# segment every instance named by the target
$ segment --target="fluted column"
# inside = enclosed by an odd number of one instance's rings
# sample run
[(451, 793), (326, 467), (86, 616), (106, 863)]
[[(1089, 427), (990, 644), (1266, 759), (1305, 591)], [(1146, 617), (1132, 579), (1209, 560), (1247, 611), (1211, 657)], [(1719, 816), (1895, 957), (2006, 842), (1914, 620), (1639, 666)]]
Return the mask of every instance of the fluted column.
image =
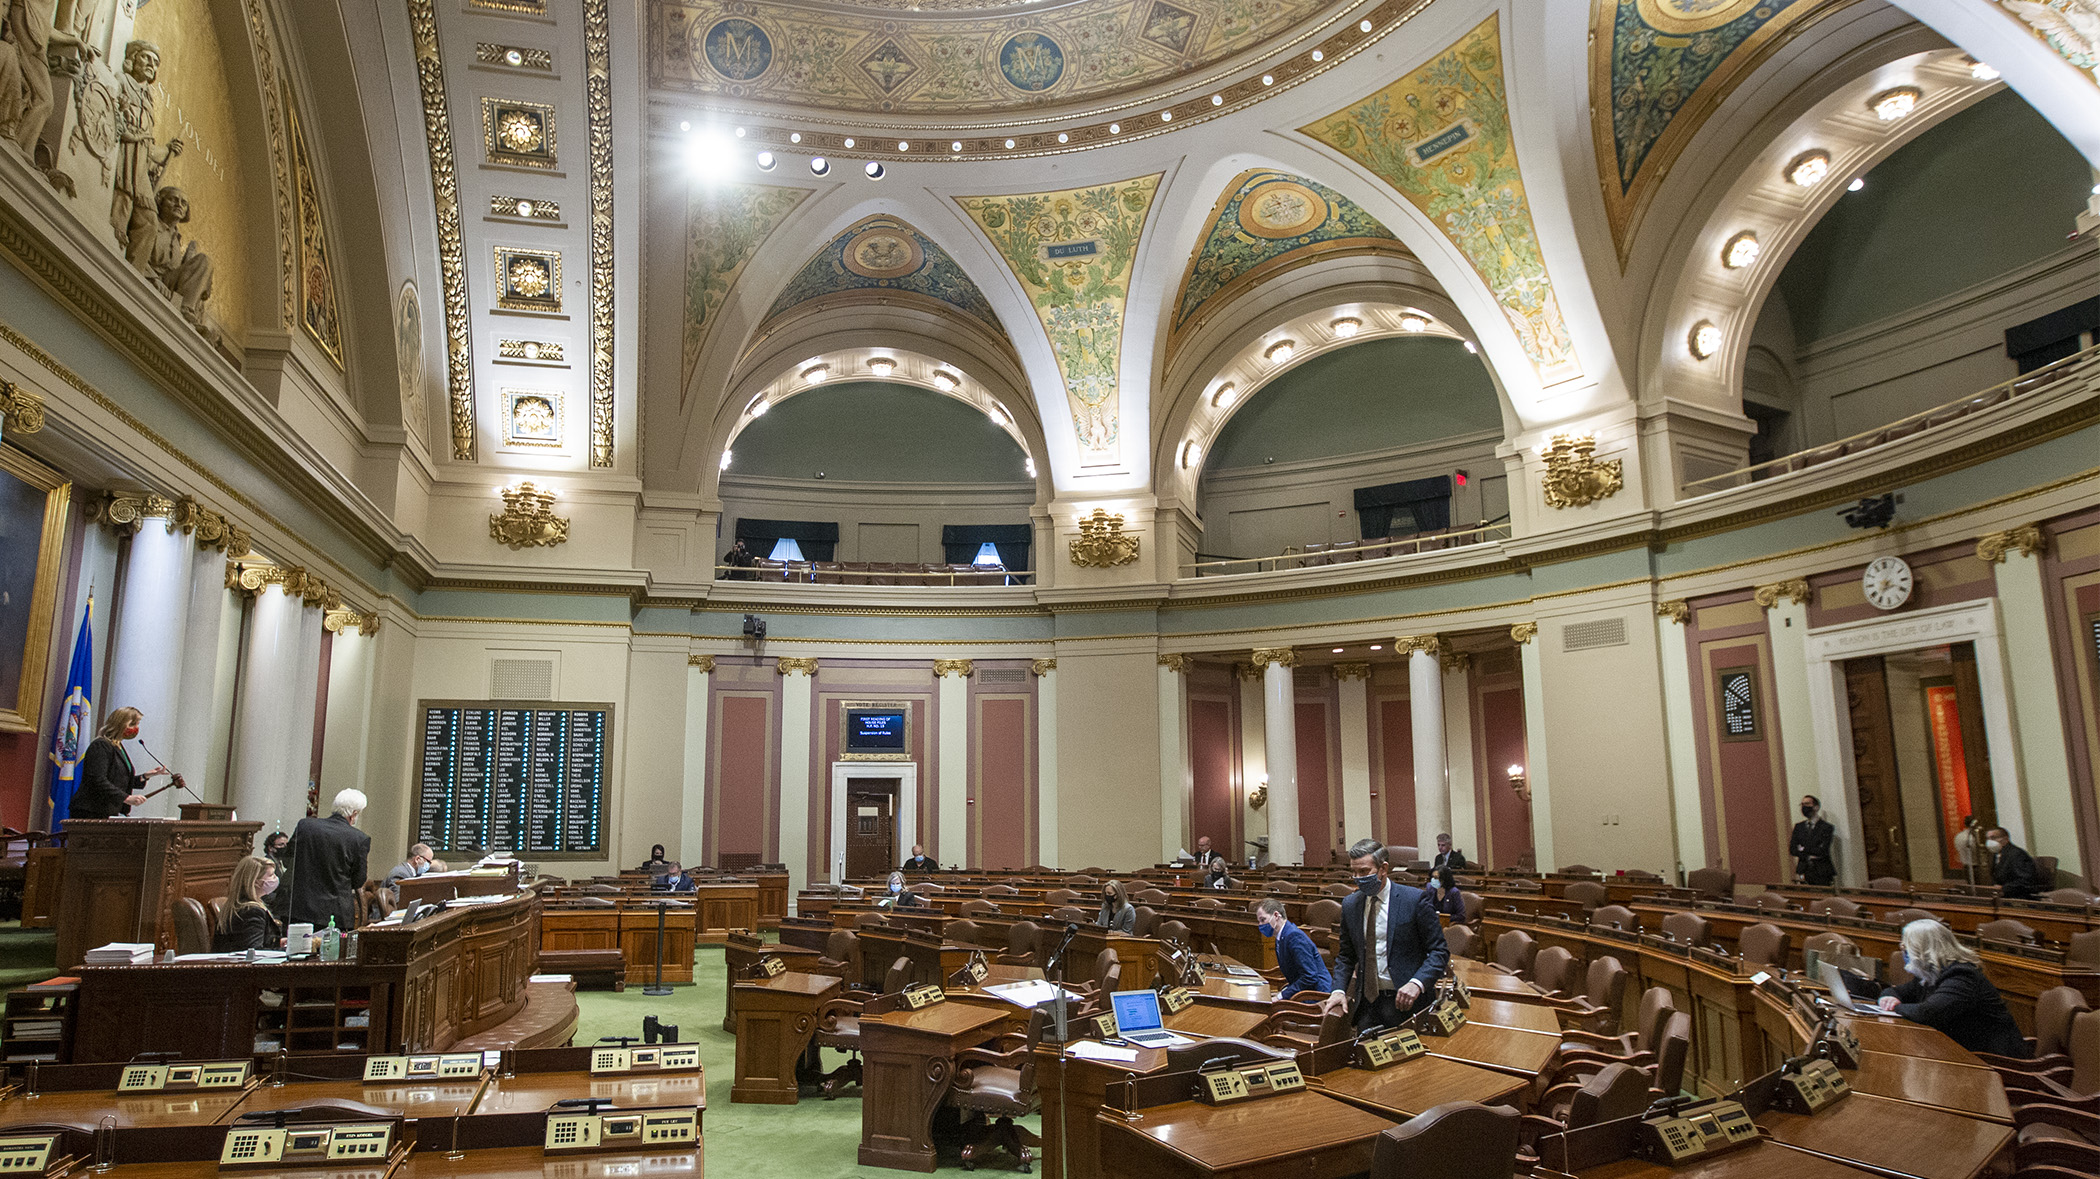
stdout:
[[(174, 524), (176, 501), (153, 493), (107, 496), (91, 508), (99, 522), (131, 537), (115, 617), (110, 659), (110, 688), (103, 712), (119, 707), (137, 707), (144, 715), (142, 738), (172, 769), (187, 770), (175, 757), (173, 739), (193, 719), (180, 690), (185, 647), (184, 634), (189, 594), (188, 573), (195, 542)], [(132, 811), (141, 817), (174, 815), (179, 791), (167, 791)], [(140, 769), (152, 765), (150, 757), (140, 757)]]
[[(242, 587), (251, 596), (234, 719), (234, 750), (228, 799), (242, 818), (263, 822), (265, 832), (279, 827), (290, 828), (294, 815), (289, 784), (284, 780), (291, 703), (297, 695), (301, 601), (279, 580), (258, 580), (251, 590), (243, 580)], [(251, 566), (238, 571), (244, 580), (260, 571)]]
[(1709, 865), (1698, 775), (1699, 754), (1686, 632), (1691, 608), (1686, 600), (1660, 601), (1655, 608), (1661, 682), (1663, 690), (1676, 864), (1681, 874)]
[[(1520, 622), (1511, 627), (1510, 636), (1519, 646), (1524, 689), (1527, 764), (1524, 770), (1532, 827), (1531, 834), (1536, 866), (1542, 871), (1552, 871), (1559, 863), (1554, 846), (1554, 829), (1549, 776), (1550, 749), (1547, 741), (1545, 691), (1540, 644), (1535, 641), (1539, 628), (1537, 622)], [(1505, 775), (1509, 767), (1497, 767)]]
[(1414, 792), (1416, 812), (1416, 848), (1433, 848), (1436, 835), (1450, 829), (1450, 790), (1448, 781), (1443, 693), (1443, 673), (1439, 658), (1440, 640), (1436, 635), (1402, 636), (1396, 640), (1395, 650), (1409, 653), (1409, 708), (1413, 748)]
[(813, 729), (813, 681), (818, 669), (818, 659), (812, 658), (780, 658), (775, 666), (783, 678), (781, 744), (781, 797), (778, 844), (781, 858), (789, 875), (789, 897), (810, 881), (808, 820), (810, 809), (811, 777), (811, 741)]
[[(710, 685), (716, 657), (711, 654), (694, 654), (688, 660), (682, 776), (679, 860), (687, 865), (704, 863), (705, 833), (705, 779)], [(833, 849), (833, 856), (842, 854), (841, 849)]]
[(189, 568), (180, 689), (182, 724), (172, 741), (175, 749), (162, 751), (205, 800), (224, 802), (230, 797), (228, 740), (231, 730), (240, 646), (241, 597), (226, 581), (226, 555), (245, 556), (251, 542), (246, 530), (192, 501), (178, 501), (176, 523), (195, 540)]
[(1055, 867), (1060, 864), (1059, 813), (1057, 802), (1058, 764), (1057, 727), (1056, 658), (1031, 660), (1031, 672), (1037, 679), (1038, 749), (1038, 863)]
[[(2004, 637), (2006, 680), (2024, 778), (2026, 802), (2031, 820), (2027, 849), (2035, 855), (2057, 856), (2059, 870), (2075, 876), (2084, 876), (2071, 783), (2075, 781), (2067, 755), (2067, 744), (2049, 631), (2050, 593), (2040, 561), (2049, 539), (2038, 524), (1986, 535), (1978, 540), (1977, 557), (1992, 564)], [(1999, 802), (2000, 824), (2006, 824), (2005, 812), (2018, 813), (2018, 807)]]
[[(1420, 854), (1426, 859), (1434, 859), (1436, 834), (1445, 833), (1453, 836), (1454, 846), (1478, 858), (1489, 845), (1479, 828), (1480, 808), (1477, 800), (1472, 718), (1473, 695), (1469, 679), (1470, 656), (1461, 652), (1443, 651), (1439, 656), (1443, 679), (1446, 797), (1446, 825), (1423, 835)], [(1514, 860), (1497, 848), (1498, 863)]]
[(1299, 819), (1293, 671), (1296, 655), (1290, 648), (1266, 648), (1253, 651), (1253, 664), (1263, 670), (1264, 731), (1268, 780), (1266, 813), (1269, 820), (1269, 857), (1272, 864), (1299, 865), (1304, 861)]
[(970, 867), (969, 841), (968, 677), (974, 674), (974, 662), (967, 659), (935, 659), (934, 668), (937, 681), (939, 786), (938, 799), (939, 832), (937, 841), (928, 841), (938, 862), (959, 867)]
[(1368, 681), (1371, 665), (1367, 662), (1347, 662), (1333, 665), (1339, 696), (1339, 727), (1343, 805), (1344, 846), (1372, 835), (1371, 764)]
[(1167, 653), (1156, 656), (1160, 721), (1160, 766), (1161, 862), (1170, 862), (1191, 843), (1190, 833), (1193, 785), (1187, 712), (1186, 673), (1195, 660), (1187, 654)]

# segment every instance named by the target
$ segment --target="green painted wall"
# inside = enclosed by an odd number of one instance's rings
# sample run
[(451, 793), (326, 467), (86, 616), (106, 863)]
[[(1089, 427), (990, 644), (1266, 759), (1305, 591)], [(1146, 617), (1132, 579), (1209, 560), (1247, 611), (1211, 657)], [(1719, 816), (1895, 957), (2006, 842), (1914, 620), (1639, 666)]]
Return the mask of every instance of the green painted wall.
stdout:
[(1444, 337), (1400, 338), (1367, 341), (1312, 358), (1261, 389), (1228, 423), (1214, 445), (1208, 470), (1261, 466), (1268, 457), (1280, 463), (1375, 451), (1502, 427), (1497, 398), (1485, 366), (1459, 342)]
[(2094, 181), (2085, 161), (2057, 131), (2013, 92), (2005, 89), (1932, 128), (1869, 171), (1863, 191), (1844, 195), (1813, 229), (1782, 271), (1777, 285), (1790, 311), (1797, 340), (1802, 346), (1935, 300), (2061, 250)]
[(730, 474), (805, 479), (822, 470), (829, 480), (926, 483), (1026, 483), (1025, 456), (1020, 447), (983, 413), (951, 397), (910, 386), (879, 382), (852, 382), (814, 389), (783, 400), (745, 429), (733, 442)]

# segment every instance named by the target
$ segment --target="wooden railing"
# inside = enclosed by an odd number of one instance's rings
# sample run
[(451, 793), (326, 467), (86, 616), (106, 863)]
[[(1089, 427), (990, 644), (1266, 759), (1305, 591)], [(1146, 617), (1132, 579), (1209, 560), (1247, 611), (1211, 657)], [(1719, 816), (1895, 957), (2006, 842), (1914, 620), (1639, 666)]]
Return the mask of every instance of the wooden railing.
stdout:
[(1185, 578), (1274, 571), (1371, 561), (1467, 547), (1510, 538), (1511, 524), (1504, 522), (1469, 529), (1448, 531), (1386, 541), (1346, 542), (1325, 546), (1288, 547), (1283, 554), (1262, 557), (1217, 559), (1180, 565), (1180, 575)]

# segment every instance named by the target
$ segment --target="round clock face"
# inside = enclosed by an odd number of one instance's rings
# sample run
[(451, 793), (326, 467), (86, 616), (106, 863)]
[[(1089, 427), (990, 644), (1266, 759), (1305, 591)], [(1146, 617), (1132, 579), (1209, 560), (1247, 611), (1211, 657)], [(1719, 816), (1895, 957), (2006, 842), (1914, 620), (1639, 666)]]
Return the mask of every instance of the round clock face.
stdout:
[(1891, 556), (1876, 559), (1866, 567), (1862, 581), (1864, 595), (1869, 603), (1884, 611), (1897, 609), (1908, 600), (1913, 590), (1913, 577), (1911, 569), (1901, 558)]

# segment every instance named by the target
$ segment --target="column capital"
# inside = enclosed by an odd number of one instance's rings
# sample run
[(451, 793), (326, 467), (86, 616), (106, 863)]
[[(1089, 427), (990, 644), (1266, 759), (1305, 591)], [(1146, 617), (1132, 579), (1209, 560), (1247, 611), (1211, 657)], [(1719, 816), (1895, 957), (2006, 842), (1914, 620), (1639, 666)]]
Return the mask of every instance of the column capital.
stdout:
[(962, 678), (974, 676), (974, 661), (970, 659), (936, 659), (933, 663), (933, 668), (936, 678), (945, 678), (952, 675)]
[(712, 654), (693, 654), (688, 657), (688, 666), (697, 669), (704, 674), (710, 674), (714, 671), (716, 656)]
[(1185, 675), (1194, 665), (1194, 657), (1184, 653), (1162, 653), (1157, 656), (1157, 666)]
[(777, 660), (776, 667), (777, 673), (784, 676), (798, 674), (813, 677), (819, 670), (819, 660), (815, 657), (796, 658), (792, 657), (782, 657)]
[(1251, 663), (1246, 664), (1234, 663), (1233, 672), (1236, 679), (1243, 681), (1257, 681), (1263, 678), (1265, 668)]
[(1440, 662), (1442, 668), (1445, 672), (1464, 671), (1469, 668), (1471, 660), (1470, 654), (1462, 652), (1453, 651), (1441, 653)]
[(1054, 658), (1034, 659), (1030, 664), (1031, 674), (1040, 677), (1056, 670), (1058, 661)]
[(1441, 648), (1440, 636), (1433, 634), (1422, 635), (1397, 637), (1394, 642), (1394, 650), (1399, 653), (1411, 654), (1418, 652), (1433, 655), (1437, 654)]
[(1806, 604), (1812, 592), (1808, 583), (1804, 578), (1758, 585), (1754, 591), (1754, 601), (1761, 607), (1768, 610), (1775, 608), (1782, 595), (1795, 605)]
[(282, 566), (260, 561), (229, 560), (226, 567), (226, 588), (239, 590), (250, 597), (255, 597), (273, 585), (281, 588), (287, 596), (305, 596), (308, 576), (304, 567), (292, 565)]
[(170, 533), (176, 530), (177, 500), (149, 490), (139, 491), (106, 491), (88, 502), (87, 518), (120, 534), (134, 534), (147, 518), (167, 519)]
[(2045, 551), (2048, 540), (2038, 524), (2030, 524), (2003, 531), (1991, 533), (1979, 538), (1976, 547), (1977, 558), (1988, 563), (2002, 563), (2010, 552), (2017, 552), (2024, 556), (2038, 556)]
[(1689, 602), (1683, 598), (1658, 602), (1655, 608), (1657, 617), (1668, 619), (1679, 624), (1687, 623), (1690, 612)]
[(235, 524), (222, 514), (205, 507), (189, 496), (177, 499), (170, 526), (194, 535), (200, 548), (223, 552), (235, 558), (248, 554), (252, 541), (249, 531)]
[(1370, 664), (1366, 662), (1344, 662), (1332, 665), (1333, 674), (1337, 681), (1368, 680), (1370, 673)]
[(1264, 673), (1270, 666), (1279, 666), (1286, 669), (1294, 668), (1297, 663), (1297, 658), (1293, 649), (1285, 647), (1257, 648), (1252, 651), (1252, 666)]
[(1537, 621), (1528, 621), (1514, 624), (1510, 627), (1510, 636), (1512, 640), (1520, 645), (1527, 645), (1536, 637), (1539, 628)]
[(0, 380), (0, 425), (5, 431), (25, 435), (40, 432), (45, 424), (45, 405), (41, 396), (31, 391), (23, 389), (13, 382)]
[(376, 612), (361, 612), (348, 608), (337, 607), (325, 611), (323, 619), (323, 629), (331, 633), (339, 633), (355, 627), (363, 637), (375, 636), (380, 627), (380, 619)]

